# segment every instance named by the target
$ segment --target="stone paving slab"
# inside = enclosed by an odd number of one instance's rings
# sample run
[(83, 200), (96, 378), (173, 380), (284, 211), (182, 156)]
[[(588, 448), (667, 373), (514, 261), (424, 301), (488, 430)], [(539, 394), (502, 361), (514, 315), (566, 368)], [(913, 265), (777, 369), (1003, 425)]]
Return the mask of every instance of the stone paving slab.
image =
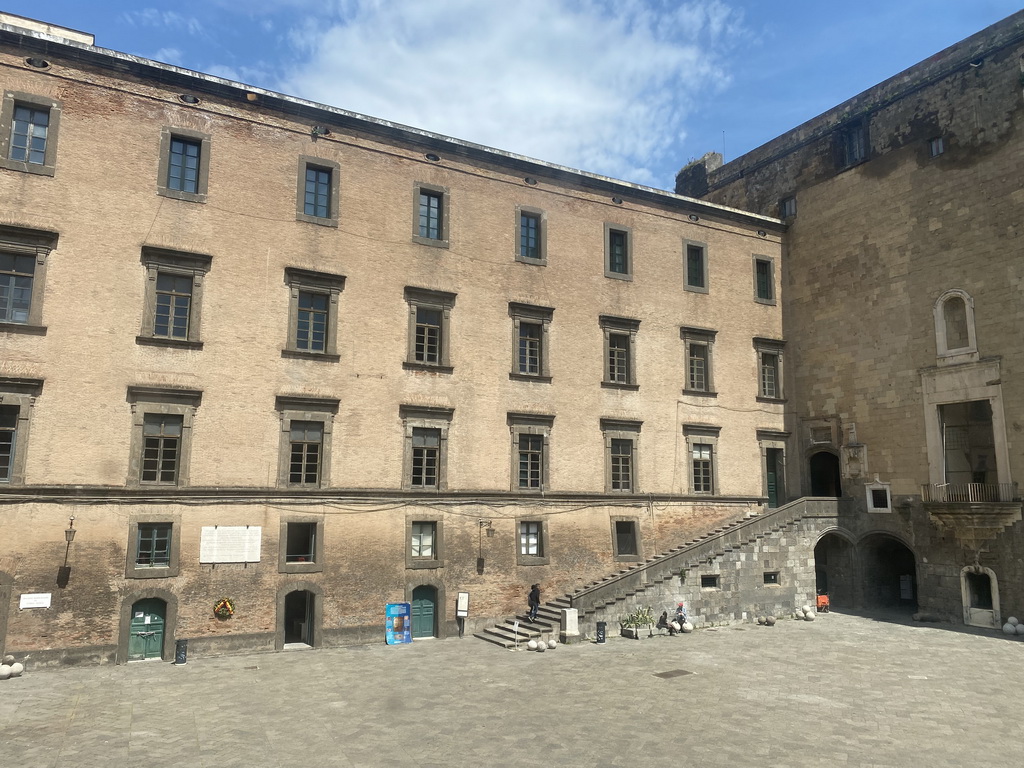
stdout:
[[(696, 766), (877, 766), (886, 768), (1019, 765), (1024, 744), (1024, 642), (1000, 636), (831, 613), (811, 622), (780, 621), (774, 628), (747, 625), (639, 640), (612, 638), (603, 646), (588, 643), (541, 653), (507, 651), (474, 638), (418, 641), (408, 646), (376, 646), (196, 659), (181, 667), (159, 662), (34, 672), (0, 683), (0, 767), (5, 768), (133, 768), (148, 764), (171, 768), (280, 768), (297, 765), (330, 768), (493, 766), (497, 765), (614, 768), (662, 764)], [(655, 675), (679, 670), (693, 674), (664, 678)]]

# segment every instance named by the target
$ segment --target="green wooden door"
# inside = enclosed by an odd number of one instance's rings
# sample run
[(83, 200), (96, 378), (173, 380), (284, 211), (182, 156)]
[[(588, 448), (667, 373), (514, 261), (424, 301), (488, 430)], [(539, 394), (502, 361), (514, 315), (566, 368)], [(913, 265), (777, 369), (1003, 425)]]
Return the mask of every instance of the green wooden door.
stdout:
[(765, 455), (766, 465), (766, 479), (768, 502), (768, 508), (775, 508), (779, 506), (779, 491), (780, 469), (782, 451), (779, 449), (768, 448)]
[(161, 658), (164, 644), (164, 628), (166, 609), (166, 602), (157, 598), (150, 598), (136, 602), (132, 608), (128, 656), (128, 660), (137, 660), (155, 658)]
[(413, 638), (435, 637), (437, 591), (434, 587), (423, 585), (413, 589), (411, 608), (412, 630)]

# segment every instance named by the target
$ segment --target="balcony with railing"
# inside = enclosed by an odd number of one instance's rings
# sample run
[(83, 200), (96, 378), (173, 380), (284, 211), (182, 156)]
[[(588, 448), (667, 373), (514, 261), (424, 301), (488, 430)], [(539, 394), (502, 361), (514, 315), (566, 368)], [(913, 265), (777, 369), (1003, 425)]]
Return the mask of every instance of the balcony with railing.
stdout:
[(1018, 490), (1017, 483), (947, 483), (922, 485), (922, 500), (926, 503), (954, 504), (995, 503), (1008, 503), (1020, 501), (1020, 495)]

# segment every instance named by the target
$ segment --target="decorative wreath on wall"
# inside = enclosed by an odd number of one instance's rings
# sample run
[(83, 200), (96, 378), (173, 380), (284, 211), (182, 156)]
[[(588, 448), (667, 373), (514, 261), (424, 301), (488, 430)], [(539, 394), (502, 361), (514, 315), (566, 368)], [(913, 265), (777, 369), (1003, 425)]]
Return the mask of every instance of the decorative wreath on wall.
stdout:
[(219, 618), (226, 619), (234, 615), (235, 609), (233, 601), (227, 597), (223, 597), (214, 605), (214, 614)]

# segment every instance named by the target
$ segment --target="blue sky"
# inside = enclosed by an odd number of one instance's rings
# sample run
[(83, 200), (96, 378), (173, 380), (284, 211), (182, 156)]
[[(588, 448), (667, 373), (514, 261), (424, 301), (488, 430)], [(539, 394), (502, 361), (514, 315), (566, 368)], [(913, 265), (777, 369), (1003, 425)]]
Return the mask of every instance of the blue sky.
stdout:
[(714, 149), (732, 159), (1021, 8), (1012, 0), (861, 0), (855, 4), (816, 0), (508, 0), (193, 0), (89, 3), (82, 0), (6, 0), (1, 10), (93, 33), (99, 46), (151, 58), (548, 161), (665, 189), (673, 188), (675, 173), (688, 161)]

